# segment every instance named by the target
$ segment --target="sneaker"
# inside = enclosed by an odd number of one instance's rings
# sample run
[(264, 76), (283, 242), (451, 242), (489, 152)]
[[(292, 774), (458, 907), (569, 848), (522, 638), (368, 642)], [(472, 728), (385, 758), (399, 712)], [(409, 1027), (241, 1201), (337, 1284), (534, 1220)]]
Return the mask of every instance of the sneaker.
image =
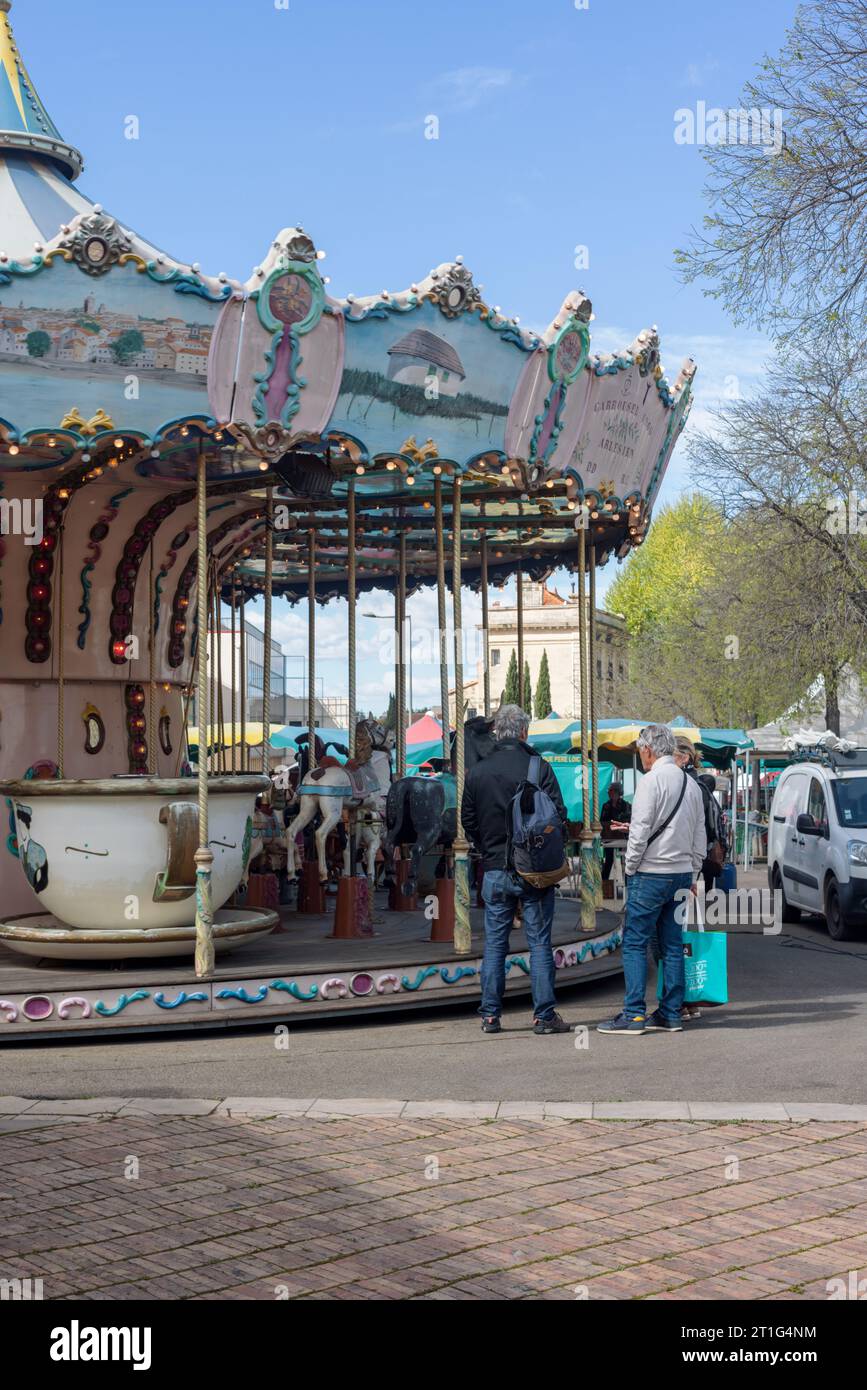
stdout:
[(684, 1006), (681, 1012), (681, 1017), (682, 1021), (690, 1021), (701, 1017), (701, 1010), (693, 1006)]
[(676, 1032), (683, 1031), (682, 1021), (680, 1019), (676, 1020), (671, 1020), (664, 1018), (658, 1010), (647, 1018), (646, 1027), (648, 1031), (661, 1031)]
[(555, 1012), (548, 1018), (534, 1018), (533, 1025), (533, 1032), (538, 1035), (567, 1033), (572, 1031), (572, 1025), (565, 1022), (559, 1014)]
[(483, 1019), (481, 1026), (483, 1032), (493, 1034), (502, 1032), (500, 1016), (491, 1016)]
[(645, 1014), (634, 1015), (622, 1012), (617, 1016), (597, 1025), (597, 1031), (604, 1033), (639, 1035), (644, 1033), (646, 1024)]

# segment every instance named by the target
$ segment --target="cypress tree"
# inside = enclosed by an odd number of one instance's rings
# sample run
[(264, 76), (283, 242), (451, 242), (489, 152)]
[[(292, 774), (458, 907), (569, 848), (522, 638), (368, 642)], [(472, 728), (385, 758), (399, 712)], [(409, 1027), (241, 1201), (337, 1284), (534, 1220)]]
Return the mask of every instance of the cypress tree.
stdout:
[(528, 713), (532, 714), (532, 689), (529, 662), (525, 660), (524, 670), (523, 691), (522, 706)]
[(506, 681), (501, 702), (507, 704), (517, 704), (519, 695), (518, 669), (516, 653), (513, 648), (507, 671)]
[(546, 648), (543, 653), (540, 665), (539, 676), (535, 696), (535, 718), (544, 720), (552, 711), (549, 667)]

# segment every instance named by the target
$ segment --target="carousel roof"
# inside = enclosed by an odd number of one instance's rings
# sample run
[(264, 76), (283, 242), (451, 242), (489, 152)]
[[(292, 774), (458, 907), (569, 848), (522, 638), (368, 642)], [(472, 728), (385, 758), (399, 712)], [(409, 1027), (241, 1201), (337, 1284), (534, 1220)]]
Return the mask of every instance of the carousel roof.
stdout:
[(4, 151), (25, 151), (31, 156), (36, 155), (58, 170), (68, 179), (76, 179), (83, 168), (83, 159), (79, 151), (64, 141), (59, 131), (49, 116), (32, 82), (17, 48), (8, 17), (12, 0), (0, 0), (0, 148)]

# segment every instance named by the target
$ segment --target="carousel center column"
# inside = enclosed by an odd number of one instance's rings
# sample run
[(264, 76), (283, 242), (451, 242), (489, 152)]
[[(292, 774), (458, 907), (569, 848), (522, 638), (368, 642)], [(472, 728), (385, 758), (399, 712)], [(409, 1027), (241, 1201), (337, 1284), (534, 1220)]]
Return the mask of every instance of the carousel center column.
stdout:
[(198, 761), (198, 802), (199, 846), (195, 855), (196, 871), (195, 972), (198, 979), (212, 975), (214, 967), (212, 875), (213, 854), (209, 847), (208, 810), (208, 753), (211, 716), (209, 697), (208, 662), (208, 603), (206, 455), (200, 439), (197, 467), (197, 667), (199, 740)]
[[(445, 540), (443, 526), (442, 477), (438, 464), (434, 471), (434, 489), (439, 666), (440, 664), (440, 694), (442, 725), (442, 755), (444, 768), (448, 770), (451, 764), (451, 749), (448, 692), (448, 649), (445, 574)], [(455, 933), (455, 895), (454, 850), (443, 854), (444, 875), (436, 880), (437, 909), (433, 918), (430, 941), (435, 942), (453, 942)]]
[(471, 953), (471, 941), (468, 848), (461, 817), (461, 805), (464, 786), (465, 763), (463, 707), (463, 648), (461, 582), (462, 563), (461, 550), (461, 478), (457, 475), (454, 480), (453, 501), (453, 555), (452, 576), (455, 676), (455, 723), (456, 837), (453, 845), (455, 861), (455, 906), (454, 949), (456, 954), (463, 955)]
[(598, 909), (603, 906), (603, 896), (600, 852), (601, 836), (598, 738), (598, 693), (599, 685), (596, 659), (596, 558), (595, 549), (591, 543), (589, 554), (589, 613), (588, 624), (589, 690), (591, 737), (590, 749), (592, 784), (592, 809), (593, 857), (591, 863), (593, 874), (595, 904)]

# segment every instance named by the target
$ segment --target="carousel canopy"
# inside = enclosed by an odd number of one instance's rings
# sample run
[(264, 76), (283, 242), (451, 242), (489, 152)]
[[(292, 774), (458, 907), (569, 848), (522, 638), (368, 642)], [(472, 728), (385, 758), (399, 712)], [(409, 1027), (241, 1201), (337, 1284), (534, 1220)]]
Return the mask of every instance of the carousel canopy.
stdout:
[[(517, 572), (535, 580), (576, 563), (580, 530), (599, 564), (642, 543), (662, 478), (689, 410), (695, 366), (690, 358), (667, 377), (656, 328), (646, 328), (616, 354), (596, 354), (591, 346), (592, 305), (581, 289), (569, 292), (546, 330), (533, 332), (486, 300), (459, 255), (402, 289), (333, 298), (319, 270), (322, 253), (298, 225), (279, 231), (245, 285), (173, 258), (83, 196), (75, 185), (83, 160), (54, 127), (17, 51), (8, 22), (8, 0), (0, 2), (0, 484), (5, 497), (26, 496), (38, 480), (53, 541), (68, 520), (92, 511), (100, 520), (85, 578), (80, 645), (92, 636), (90, 590), (113, 584), (109, 637), (127, 633), (143, 546), (153, 546), (160, 586), (193, 535), (194, 488), (200, 459), (208, 480), (208, 550), (226, 599), (233, 582), (247, 598), (265, 588), (266, 490), (274, 501), (273, 590), (293, 600), (307, 597), (311, 560), (319, 602), (346, 593), (350, 547), (347, 500), (354, 495), (357, 591), (397, 587), (401, 553), (407, 560), (407, 593), (436, 582), (436, 532), (444, 536), (446, 572), (459, 560), (464, 584), (481, 585), (483, 550), (490, 584), (503, 584)], [(165, 587), (159, 641), (168, 633), (167, 663), (176, 672), (192, 657), (194, 634), (187, 616), (193, 582), (184, 563), (182, 592)], [(122, 576), (105, 571), (103, 530), (129, 526)], [(27, 660), (49, 660), (50, 595), (30, 637)]]

